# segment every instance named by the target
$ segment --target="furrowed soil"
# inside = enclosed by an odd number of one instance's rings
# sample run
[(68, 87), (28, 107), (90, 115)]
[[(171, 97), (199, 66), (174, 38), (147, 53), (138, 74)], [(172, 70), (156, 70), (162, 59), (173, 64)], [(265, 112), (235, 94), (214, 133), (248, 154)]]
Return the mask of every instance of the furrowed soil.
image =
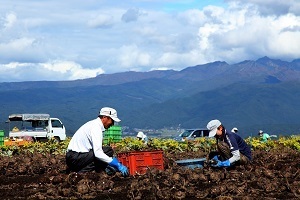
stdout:
[(246, 166), (237, 166), (233, 168), (221, 169), (216, 169), (204, 164), (203, 168), (190, 169), (176, 165), (176, 160), (207, 157), (203, 152), (164, 153), (164, 170), (148, 169), (145, 175), (134, 175), (124, 178), (118, 173), (109, 177), (105, 172), (97, 173), (93, 172), (81, 174), (74, 173), (66, 174), (65, 155), (54, 155), (50, 154), (46, 155), (35, 153), (30, 153), (15, 155), (11, 157), (3, 156), (0, 157), (0, 195), (2, 200), (7, 199), (120, 199), (187, 199), (191, 200), (196, 199), (224, 199), (228, 200), (249, 199), (300, 199), (300, 156), (299, 151), (288, 149), (276, 149), (268, 151), (257, 150), (253, 152), (253, 162)]

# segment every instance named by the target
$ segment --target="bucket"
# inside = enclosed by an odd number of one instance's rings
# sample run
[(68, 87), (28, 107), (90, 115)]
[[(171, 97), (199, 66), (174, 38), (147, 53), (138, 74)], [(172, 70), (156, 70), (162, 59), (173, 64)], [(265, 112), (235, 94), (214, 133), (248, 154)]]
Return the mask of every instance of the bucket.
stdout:
[(204, 164), (204, 163), (206, 160), (206, 158), (197, 158), (195, 159), (190, 159), (180, 160), (174, 161), (180, 166), (181, 166), (191, 169), (199, 168), (203, 168)]

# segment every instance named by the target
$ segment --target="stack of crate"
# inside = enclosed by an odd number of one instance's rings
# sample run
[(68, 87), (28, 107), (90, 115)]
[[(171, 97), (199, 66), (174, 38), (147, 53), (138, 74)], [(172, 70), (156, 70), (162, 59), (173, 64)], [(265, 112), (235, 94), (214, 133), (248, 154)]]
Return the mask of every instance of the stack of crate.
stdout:
[(2, 130), (0, 130), (0, 146), (3, 146), (4, 144), (4, 131)]
[(117, 125), (113, 125), (115, 126), (112, 126), (104, 132), (103, 143), (104, 145), (108, 145), (112, 143), (120, 142), (122, 139), (122, 133), (121, 126)]

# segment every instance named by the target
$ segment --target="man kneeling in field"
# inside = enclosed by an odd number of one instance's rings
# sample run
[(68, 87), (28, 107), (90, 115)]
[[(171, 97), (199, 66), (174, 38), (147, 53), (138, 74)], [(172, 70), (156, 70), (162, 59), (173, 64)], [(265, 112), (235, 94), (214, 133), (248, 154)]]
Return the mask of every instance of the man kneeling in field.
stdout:
[(251, 149), (240, 135), (231, 132), (227, 132), (225, 128), (219, 120), (211, 120), (207, 125), (208, 130), (210, 130), (209, 137), (215, 137), (217, 142), (217, 151), (209, 153), (209, 159), (213, 162), (212, 166), (217, 167), (229, 167), (235, 165), (243, 165), (248, 164), (252, 160)]
[(116, 170), (122, 173), (124, 177), (128, 176), (129, 174), (127, 167), (123, 165), (119, 162), (117, 158), (113, 157), (113, 149), (110, 147), (102, 147), (103, 134), (105, 130), (114, 125), (114, 122), (118, 122), (122, 121), (118, 118), (116, 109), (105, 107), (101, 109), (97, 118), (88, 122), (83, 125), (76, 131), (71, 140), (68, 146), (66, 157), (66, 163), (68, 167), (68, 171), (79, 172), (79, 173), (84, 172), (94, 171), (98, 172), (104, 169), (106, 172)]

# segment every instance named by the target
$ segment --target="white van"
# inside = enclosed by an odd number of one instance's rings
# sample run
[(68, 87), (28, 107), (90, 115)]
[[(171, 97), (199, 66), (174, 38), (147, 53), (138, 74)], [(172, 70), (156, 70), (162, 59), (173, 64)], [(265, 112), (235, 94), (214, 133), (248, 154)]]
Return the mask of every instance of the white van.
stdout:
[(64, 126), (62, 122), (57, 118), (51, 118), (49, 114), (11, 114), (8, 119), (9, 127), (9, 138), (20, 138), (31, 137), (35, 141), (39, 141), (45, 139), (53, 139), (57, 141), (61, 141), (66, 139), (66, 131)]
[(205, 128), (198, 128), (196, 129), (185, 129), (184, 132), (183, 132), (178, 136), (174, 138), (176, 141), (180, 141), (193, 140), (197, 138), (204, 137), (208, 137), (209, 133), (209, 130)]

